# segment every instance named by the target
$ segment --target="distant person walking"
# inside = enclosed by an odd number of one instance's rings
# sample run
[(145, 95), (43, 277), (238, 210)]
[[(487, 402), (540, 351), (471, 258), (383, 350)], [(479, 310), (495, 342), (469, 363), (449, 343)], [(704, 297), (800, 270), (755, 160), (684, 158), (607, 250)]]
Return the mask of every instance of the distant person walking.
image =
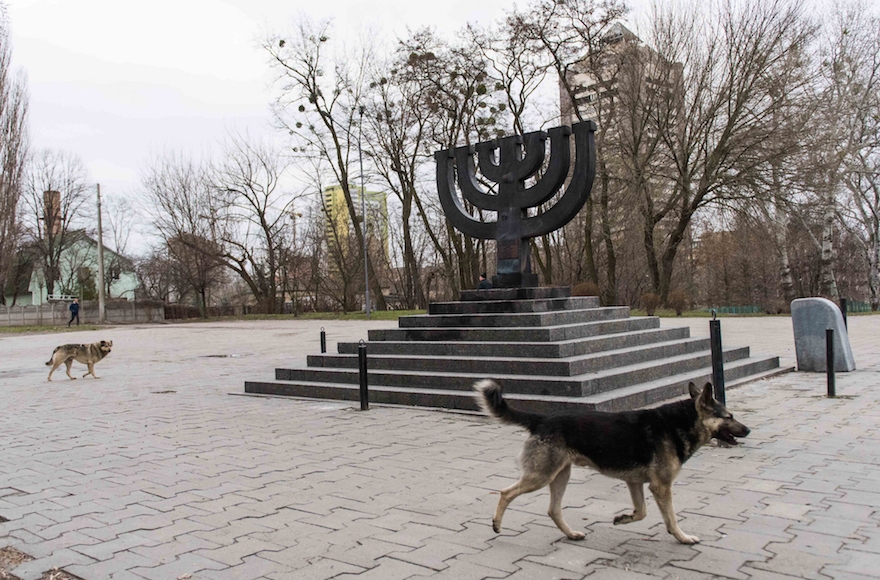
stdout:
[(71, 313), (71, 317), (68, 323), (69, 327), (75, 318), (77, 325), (80, 325), (80, 318), (79, 314), (80, 306), (77, 298), (74, 298), (72, 303), (70, 304), (69, 309)]
[(480, 273), (479, 279), (478, 290), (484, 290), (491, 289), (492, 285), (490, 281), (486, 277), (486, 273)]

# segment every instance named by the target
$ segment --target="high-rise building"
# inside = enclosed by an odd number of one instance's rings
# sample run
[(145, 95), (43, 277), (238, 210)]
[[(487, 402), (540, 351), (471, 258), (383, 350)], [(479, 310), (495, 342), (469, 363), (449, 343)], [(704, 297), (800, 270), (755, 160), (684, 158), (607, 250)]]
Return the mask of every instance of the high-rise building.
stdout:
[(564, 84), (560, 81), (560, 97), (562, 122), (576, 122), (576, 110), (580, 112), (583, 118), (595, 120), (598, 124), (605, 124), (609, 130), (623, 117), (632, 113), (632, 108), (658, 97), (664, 101), (667, 107), (675, 108), (678, 89), (682, 79), (682, 67), (680, 63), (670, 63), (643, 42), (623, 24), (618, 22), (613, 24), (601, 40), (595, 56), (591, 59), (586, 59), (573, 66), (567, 80), (574, 94), (569, 95)]
[[(360, 211), (365, 201), (367, 216), (367, 229), (366, 236), (370, 239), (379, 241), (384, 252), (388, 255), (389, 230), (387, 196), (386, 192), (365, 191), (358, 187), (350, 186), (350, 190), (354, 197), (353, 201), (355, 206), (355, 219), (362, 221)], [(352, 222), (343, 189), (340, 185), (325, 188), (323, 195), (323, 204), (325, 215), (325, 232), (329, 243), (334, 243), (336, 239), (341, 244), (348, 239)]]

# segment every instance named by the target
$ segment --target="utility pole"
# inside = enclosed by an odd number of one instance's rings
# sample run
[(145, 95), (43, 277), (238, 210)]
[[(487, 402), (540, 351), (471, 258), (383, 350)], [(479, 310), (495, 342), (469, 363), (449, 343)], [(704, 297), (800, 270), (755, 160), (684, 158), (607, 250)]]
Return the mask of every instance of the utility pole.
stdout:
[(97, 226), (98, 232), (97, 236), (98, 254), (98, 294), (99, 324), (105, 323), (105, 283), (103, 238), (100, 184), (96, 184), (97, 192)]

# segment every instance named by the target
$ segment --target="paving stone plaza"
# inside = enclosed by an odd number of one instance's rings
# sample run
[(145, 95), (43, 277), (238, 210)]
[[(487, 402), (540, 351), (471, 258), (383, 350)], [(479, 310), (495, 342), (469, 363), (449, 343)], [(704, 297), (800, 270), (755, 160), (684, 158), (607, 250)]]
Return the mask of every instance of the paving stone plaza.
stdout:
[[(612, 526), (613, 516), (632, 510), (626, 484), (576, 468), (562, 505), (568, 522), (588, 535), (580, 543), (565, 539), (547, 515), (548, 490), (519, 497), (507, 511), (500, 535), (490, 528), (498, 490), (514, 482), (520, 473), (515, 462), (526, 433), (476, 415), (382, 406), (360, 413), (352, 403), (242, 396), (244, 380), (270, 376), (276, 365), (304, 365), (306, 356), (318, 352), (320, 327), (326, 327), (330, 352), (338, 342), (366, 338), (367, 328), (396, 328), (396, 322), (260, 321), (131, 326), (71, 333), (0, 337), (0, 578), (39, 579), (55, 568), (82, 579), (407, 579), (692, 579), (877, 578), (880, 572), (880, 316), (850, 317), (850, 338), (858, 371), (837, 375), (838, 399), (826, 399), (824, 374), (789, 373), (727, 392), (728, 406), (753, 432), (738, 448), (706, 447), (687, 463), (673, 490), (682, 530), (701, 537), (701, 544), (684, 547), (667, 534), (654, 500), (649, 497), (647, 519), (625, 526)], [(722, 319), (724, 346), (745, 345), (795, 363), (790, 317)], [(49, 383), (45, 364), (55, 345), (113, 339), (113, 353), (95, 367), (100, 379), (69, 380), (60, 368)], [(663, 326), (691, 325), (693, 337), (709, 335), (705, 319), (663, 319)], [(30, 556), (4, 567), (3, 553)], [(86, 368), (75, 362), (73, 372), (81, 376)]]

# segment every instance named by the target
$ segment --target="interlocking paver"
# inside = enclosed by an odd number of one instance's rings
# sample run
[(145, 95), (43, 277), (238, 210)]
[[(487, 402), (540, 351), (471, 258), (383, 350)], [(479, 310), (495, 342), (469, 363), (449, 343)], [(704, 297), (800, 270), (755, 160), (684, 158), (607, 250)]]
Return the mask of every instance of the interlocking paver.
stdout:
[(225, 564), (193, 554), (185, 554), (174, 558), (157, 566), (149, 567), (137, 567), (130, 570), (133, 574), (152, 580), (163, 580), (179, 578), (188, 574), (197, 574), (202, 571), (211, 571), (205, 575), (212, 576), (219, 571), (227, 568)]
[(66, 570), (82, 578), (89, 580), (103, 578), (113, 578), (115, 574), (140, 566), (144, 567), (156, 564), (155, 562), (147, 558), (126, 550), (118, 552), (114, 553), (112, 557), (95, 563), (69, 566), (65, 567)]
[[(242, 391), (243, 380), (270, 374), (274, 365), (302, 366), (317, 349), (318, 330), (326, 325), (347, 341), (366, 335), (366, 328), (393, 327), (394, 322), (270, 321), (119, 327), (64, 336), (76, 342), (113, 338), (115, 351), (103, 364), (102, 380), (45, 383), (44, 355), (57, 345), (58, 335), (0, 337), (0, 360), (15, 361), (17, 376), (3, 380), (3, 403), (9, 408), (0, 429), (0, 515), (0, 546), (15, 545), (40, 559), (25, 575), (39, 577), (41, 566), (60, 565), (86, 580), (109, 578), (275, 578), (553, 578), (706, 580), (712, 578), (860, 578), (876, 573), (880, 558), (880, 395), (874, 387), (880, 365), (880, 317), (851, 317), (851, 339), (860, 371), (838, 375), (838, 392), (854, 398), (824, 399), (824, 375), (790, 374), (727, 392), (730, 407), (754, 431), (738, 448), (705, 447), (686, 465), (675, 486), (675, 502), (682, 528), (703, 538), (699, 547), (680, 546), (667, 534), (654, 501), (648, 497), (648, 518), (626, 526), (612, 526), (612, 516), (631, 510), (626, 485), (583, 470), (575, 470), (562, 507), (570, 523), (588, 535), (581, 543), (565, 540), (547, 516), (547, 490), (519, 497), (508, 510), (501, 535), (492, 532), (490, 521), (498, 496), (493, 492), (514, 482), (519, 474), (516, 461), (525, 433), (480, 417), (381, 406), (360, 414), (350, 403), (228, 396)], [(789, 318), (724, 319), (725, 345), (752, 344), (755, 351), (793, 356)], [(681, 320), (666, 323), (692, 325), (696, 335), (705, 335), (705, 320)], [(231, 353), (248, 355), (220, 360), (205, 355)]]
[(274, 580), (288, 580), (292, 578), (299, 580), (326, 580), (332, 578), (339, 578), (344, 574), (353, 574), (355, 578), (365, 570), (353, 565), (338, 561), (324, 558), (317, 557), (305, 566), (294, 570), (270, 573), (265, 576)]
[[(93, 559), (73, 550), (62, 548), (53, 551), (51, 555), (43, 557), (21, 564), (14, 569), (13, 573), (22, 580), (35, 580), (41, 577), (45, 571), (55, 568), (62, 568), (77, 565), (86, 565), (95, 561)], [(25, 554), (27, 548), (24, 548)]]

